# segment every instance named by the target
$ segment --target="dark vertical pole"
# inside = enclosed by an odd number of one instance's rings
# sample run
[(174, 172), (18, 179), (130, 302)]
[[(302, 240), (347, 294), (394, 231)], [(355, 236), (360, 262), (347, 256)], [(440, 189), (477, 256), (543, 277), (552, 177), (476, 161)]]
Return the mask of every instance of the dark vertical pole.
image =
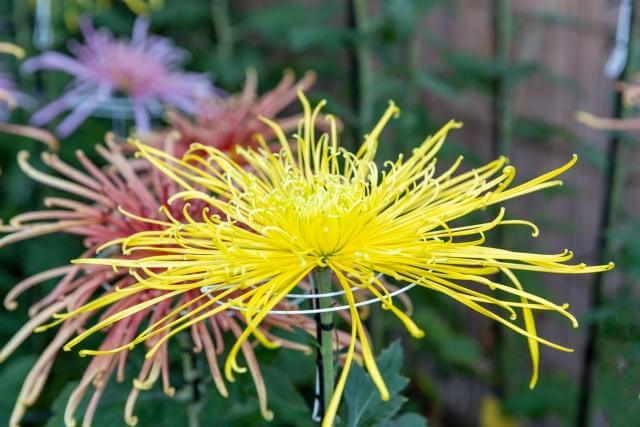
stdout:
[[(316, 384), (314, 404), (312, 418), (316, 421), (321, 421), (325, 414), (333, 395), (335, 378), (334, 375), (334, 361), (333, 340), (334, 326), (333, 313), (328, 311), (320, 312), (315, 315), (317, 339), (316, 378)], [(314, 295), (330, 293), (332, 289), (331, 279), (332, 275), (331, 269), (327, 268), (318, 268), (311, 275)], [(331, 307), (333, 300), (329, 297), (325, 296), (312, 299), (313, 308), (322, 310)]]
[[(314, 316), (316, 327), (316, 339), (317, 343), (316, 358), (316, 370), (314, 398), (312, 413), (312, 421), (321, 422), (325, 413), (326, 403), (324, 399), (324, 395), (325, 389), (323, 380), (324, 376), (322, 358), (322, 329), (320, 313), (316, 313)], [(319, 298), (313, 298), (311, 301), (313, 310), (319, 310)], [(318, 294), (317, 286), (313, 284), (312, 293), (314, 296)]]
[[(614, 132), (608, 142), (607, 146), (604, 183), (604, 190), (601, 201), (601, 211), (597, 239), (597, 250), (596, 257), (599, 264), (607, 263), (608, 249), (607, 234), (612, 223), (615, 206), (615, 190), (617, 179), (617, 166), (620, 148), (620, 138), (618, 132)], [(576, 421), (576, 427), (586, 427), (589, 422), (592, 397), (593, 378), (598, 354), (597, 350), (598, 328), (597, 322), (593, 321), (589, 324), (581, 374)], [(626, 35), (618, 33), (617, 37), (616, 50), (623, 49), (613, 54), (622, 54), (624, 62), (619, 76), (614, 76), (626, 81), (630, 74), (630, 65), (628, 59), (632, 51), (634, 17), (635, 13), (633, 0), (621, 0), (619, 21), (628, 20), (627, 22), (618, 22), (618, 29), (625, 27)], [(600, 307), (603, 300), (603, 293), (602, 289), (604, 277), (603, 273), (598, 273), (594, 278), (590, 290), (589, 306), (591, 311)], [(621, 118), (624, 111), (622, 94), (616, 90), (613, 101), (614, 118)]]
[[(492, 16), (493, 26), (493, 57), (497, 72), (493, 79), (492, 98), (492, 157), (505, 156), (510, 155), (511, 147), (512, 115), (510, 101), (510, 91), (509, 82), (506, 74), (510, 59), (510, 54), (512, 30), (512, 22), (510, 0), (493, 0), (492, 5), (493, 12)], [(493, 384), (494, 392), (497, 396), (503, 395), (505, 386), (504, 373), (503, 343), (504, 339), (502, 327), (497, 323), (492, 323), (492, 330), (494, 352), (493, 356), (494, 374)], [(494, 232), (494, 241), (497, 246), (502, 246), (504, 242), (504, 234), (499, 226)]]

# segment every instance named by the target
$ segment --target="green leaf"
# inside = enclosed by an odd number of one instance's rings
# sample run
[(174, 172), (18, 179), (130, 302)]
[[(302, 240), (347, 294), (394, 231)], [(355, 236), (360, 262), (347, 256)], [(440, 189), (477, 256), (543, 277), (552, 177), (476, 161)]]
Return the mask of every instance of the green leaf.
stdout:
[(530, 390), (525, 382), (518, 383), (518, 388), (511, 391), (505, 398), (503, 402), (503, 407), (506, 412), (510, 414), (521, 415), (534, 419), (540, 419), (551, 413), (564, 420), (570, 420), (572, 413), (572, 405), (575, 400), (577, 390), (573, 381), (565, 375), (559, 373), (557, 374), (542, 374), (535, 389)]
[(598, 385), (593, 392), (595, 406), (598, 411), (602, 411), (612, 426), (624, 426), (637, 425), (637, 421), (640, 416), (640, 390), (638, 386), (640, 382), (640, 314), (638, 308), (640, 301), (636, 291), (637, 283), (630, 281), (623, 284), (619, 291), (610, 296), (611, 300), (605, 302), (599, 316), (593, 316), (600, 326), (598, 337), (599, 354), (595, 381)]
[(416, 320), (420, 324), (429, 325), (429, 331), (424, 340), (432, 347), (430, 350), (436, 361), (441, 363), (446, 367), (456, 366), (465, 369), (473, 370), (481, 360), (482, 353), (476, 341), (472, 338), (462, 333), (457, 332), (453, 326), (452, 328), (451, 320), (444, 317), (438, 311), (431, 309), (426, 309), (416, 312)]
[(270, 408), (273, 410), (276, 421), (301, 427), (315, 425), (311, 418), (311, 413), (305, 400), (292, 383), (288, 375), (283, 373), (285, 364), (278, 369), (271, 367), (265, 367), (263, 370), (264, 379), (268, 389), (268, 396)]
[(9, 418), (24, 380), (28, 373), (35, 363), (37, 357), (33, 356), (25, 356), (8, 361), (0, 370), (0, 383), (2, 386), (3, 397), (0, 401), (0, 425), (9, 425)]
[(376, 425), (376, 427), (427, 427), (428, 424), (426, 419), (422, 416), (418, 414), (414, 413), (406, 413), (392, 420), (386, 420), (381, 422)]
[[(168, 426), (178, 426), (185, 425), (186, 415), (186, 405), (178, 400), (167, 397), (159, 391), (155, 390), (141, 393), (135, 408), (134, 414), (138, 417), (139, 425)], [(132, 384), (128, 381), (117, 383), (113, 380), (107, 387), (101, 400), (93, 420), (92, 427), (108, 427), (118, 425), (124, 425), (124, 415), (125, 403)], [(54, 414), (45, 427), (64, 427), (64, 412), (68, 399), (78, 383), (74, 382), (66, 385), (53, 405)], [(89, 391), (76, 411), (76, 421), (81, 421), (91, 395)]]
[(480, 350), (476, 342), (470, 337), (462, 335), (455, 335), (453, 334), (448, 336), (446, 340), (443, 341), (441, 350), (443, 359), (453, 364), (471, 368), (480, 360), (481, 356)]
[(384, 12), (380, 17), (380, 31), (384, 40), (388, 42), (405, 42), (411, 36), (412, 32), (416, 25), (420, 15), (417, 10), (418, 3), (412, 0), (391, 0), (383, 2)]
[(337, 46), (340, 46), (346, 36), (346, 32), (335, 29), (331, 31), (327, 31), (326, 27), (316, 26), (306, 26), (291, 29), (289, 37), (291, 49), (295, 51), (302, 51), (306, 49), (317, 48), (324, 48), (330, 50), (335, 50)]
[(274, 412), (274, 421), (266, 421), (261, 416), (254, 383), (250, 373), (238, 375), (235, 382), (226, 384), (230, 396), (224, 398), (209, 383), (204, 389), (205, 396), (202, 400), (201, 425), (206, 426), (211, 425), (211, 417), (215, 414), (215, 425), (227, 427), (242, 427), (247, 425), (272, 427), (286, 425), (293, 425), (303, 427), (312, 427), (316, 425), (311, 418), (311, 411), (305, 399), (296, 385), (302, 378), (303, 373), (307, 378), (313, 376), (314, 368), (314, 358), (303, 354), (286, 350), (264, 351), (257, 356), (260, 361), (260, 369), (267, 388), (268, 408)]
[(569, 129), (543, 120), (527, 117), (518, 117), (514, 126), (514, 136), (519, 138), (548, 143), (552, 142), (555, 140), (561, 140), (567, 142), (571, 142), (575, 141), (576, 137)]
[(353, 366), (345, 388), (345, 398), (347, 412), (346, 421), (346, 426), (355, 427), (376, 426), (383, 422), (392, 420), (399, 412), (408, 398), (400, 395), (408, 383), (408, 379), (400, 374), (400, 370), (403, 364), (403, 352), (400, 343), (396, 341), (381, 353), (377, 361), (380, 372), (389, 390), (390, 397), (388, 401), (382, 401), (378, 391), (367, 373), (358, 365)]
[(429, 93), (433, 93), (447, 99), (456, 99), (459, 95), (455, 88), (442, 78), (431, 73), (423, 72), (419, 72), (416, 77), (418, 84)]

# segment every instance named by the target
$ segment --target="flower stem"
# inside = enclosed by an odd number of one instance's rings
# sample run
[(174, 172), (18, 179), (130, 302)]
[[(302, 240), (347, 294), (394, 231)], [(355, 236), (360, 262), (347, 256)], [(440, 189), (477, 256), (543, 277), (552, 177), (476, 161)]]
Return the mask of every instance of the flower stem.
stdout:
[(373, 95), (372, 91), (374, 82), (373, 69), (373, 61), (372, 54), (369, 43), (370, 31), (370, 25), (367, 8), (367, 0), (353, 0), (353, 5), (357, 37), (356, 49), (359, 74), (359, 120), (360, 132), (362, 133), (370, 124), (373, 113), (372, 109), (373, 105)]
[(233, 29), (229, 15), (229, 5), (227, 0), (213, 0), (211, 6), (213, 22), (217, 45), (217, 55), (220, 62), (226, 63), (231, 58), (233, 51)]
[[(334, 325), (332, 312), (323, 312), (316, 315), (316, 325), (318, 346), (317, 363), (317, 369), (316, 404), (314, 410), (314, 418), (320, 420), (324, 415), (326, 407), (331, 400), (334, 390), (334, 372), (333, 339)], [(331, 292), (331, 270), (328, 268), (317, 268), (312, 275), (312, 280), (315, 294), (321, 294)], [(332, 298), (328, 297), (322, 297), (313, 299), (314, 308), (324, 309), (331, 306)]]
[(347, 9), (347, 25), (349, 33), (353, 34), (353, 40), (348, 43), (347, 52), (349, 64), (349, 87), (351, 94), (351, 105), (358, 124), (353, 127), (353, 148), (357, 148), (359, 144), (359, 139), (371, 121), (373, 102), (373, 87), (374, 79), (372, 63), (373, 59), (369, 44), (370, 25), (367, 10), (367, 0), (350, 0), (346, 1)]
[(193, 350), (189, 345), (184, 333), (181, 337), (181, 341), (183, 349), (182, 356), (182, 365), (185, 384), (185, 396), (188, 400), (186, 405), (187, 423), (187, 427), (201, 427), (200, 418), (202, 407), (202, 403), (200, 399), (200, 392), (199, 388), (201, 379), (199, 370), (197, 366)]

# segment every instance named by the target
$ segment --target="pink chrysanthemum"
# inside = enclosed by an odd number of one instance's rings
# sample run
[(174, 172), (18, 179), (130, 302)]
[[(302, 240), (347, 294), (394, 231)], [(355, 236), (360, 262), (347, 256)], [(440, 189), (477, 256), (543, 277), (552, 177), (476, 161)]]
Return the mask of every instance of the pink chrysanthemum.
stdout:
[(131, 40), (115, 38), (108, 30), (95, 30), (90, 20), (83, 20), (80, 26), (84, 39), (84, 45), (76, 42), (70, 44), (69, 48), (74, 57), (55, 52), (47, 52), (25, 62), (23, 69), (28, 72), (45, 69), (63, 71), (75, 78), (63, 95), (34, 114), (31, 122), (40, 127), (67, 110), (73, 110), (56, 128), (56, 132), (63, 137), (68, 136), (93, 112), (115, 95), (124, 95), (130, 100), (135, 118), (135, 125), (140, 134), (150, 130), (150, 110), (160, 105), (168, 105), (190, 113), (195, 111), (198, 98), (211, 96), (214, 90), (207, 77), (203, 74), (180, 71), (179, 66), (186, 60), (186, 51), (177, 48), (170, 39), (148, 35), (149, 22), (143, 18), (138, 18), (135, 23)]
[[(307, 72), (301, 79), (296, 82), (294, 75), (291, 71), (286, 71), (279, 84), (272, 90), (259, 97), (257, 93), (257, 74), (253, 71), (249, 71), (243, 90), (238, 95), (223, 99), (216, 97), (202, 99), (198, 106), (193, 119), (187, 117), (174, 110), (169, 110), (167, 116), (170, 129), (178, 132), (179, 136), (176, 145), (176, 152), (181, 155), (187, 150), (192, 143), (196, 142), (225, 151), (230, 151), (235, 145), (248, 146), (255, 144), (253, 136), (257, 133), (262, 134), (267, 140), (271, 140), (273, 136), (273, 130), (260, 119), (260, 117), (275, 117), (297, 98), (296, 89), (306, 90), (312, 85), (315, 79), (315, 73)], [(288, 117), (280, 118), (278, 122), (285, 132), (295, 129), (301, 117), (300, 115), (293, 115)]]
[[(136, 216), (150, 218), (161, 217), (163, 211), (181, 219), (185, 212), (200, 212), (204, 206), (177, 204), (166, 206), (159, 200), (165, 200), (176, 191), (175, 185), (158, 174), (138, 173), (147, 169), (142, 160), (130, 160), (122, 155), (120, 146), (107, 139), (107, 147), (97, 146), (97, 151), (109, 166), (101, 170), (79, 150), (76, 154), (83, 170), (74, 168), (54, 155), (45, 152), (42, 161), (64, 178), (51, 176), (35, 169), (28, 162), (28, 153), (21, 152), (19, 158), (20, 167), (34, 180), (67, 193), (84, 201), (53, 197), (45, 199), (46, 209), (16, 216), (0, 230), (10, 233), (0, 240), (0, 246), (54, 232), (63, 232), (82, 236), (87, 250), (80, 257), (96, 256), (98, 248), (113, 239), (129, 236), (137, 232), (156, 229), (151, 223), (134, 220)], [(126, 313), (126, 309), (145, 302), (149, 303), (147, 308), (121, 320), (107, 331), (100, 347), (103, 351), (120, 347), (130, 341), (136, 333), (168, 316), (200, 311), (208, 301), (208, 294), (195, 292), (175, 298), (171, 291), (152, 291), (134, 294), (111, 307), (95, 310), (72, 320), (64, 322), (29, 374), (19, 395), (11, 420), (12, 425), (17, 425), (28, 406), (34, 403), (42, 389), (57, 353), (65, 343), (91, 320), (98, 322), (117, 312)], [(51, 319), (58, 312), (76, 309), (102, 293), (113, 293), (116, 288), (125, 290), (137, 281), (125, 270), (115, 271), (109, 267), (88, 266), (82, 267), (69, 265), (48, 270), (20, 282), (6, 296), (4, 302), (7, 309), (16, 309), (16, 298), (25, 291), (49, 279), (60, 278), (58, 284), (47, 296), (29, 308), (31, 318), (0, 352), (0, 361), (6, 359), (29, 335)], [(89, 391), (94, 389), (83, 419), (89, 425), (103, 392), (115, 371), (118, 382), (125, 379), (125, 367), (129, 351), (94, 357), (69, 399), (65, 414), (66, 423), (71, 424), (82, 400)], [(219, 370), (217, 358), (224, 351), (222, 335), (227, 332), (237, 336), (244, 330), (243, 319), (225, 311), (190, 327), (195, 353), (204, 352), (216, 387), (224, 397), (228, 392)], [(169, 382), (167, 345), (144, 363), (131, 391), (124, 411), (127, 424), (135, 424), (134, 405), (141, 390), (146, 390), (161, 378), (165, 393), (172, 396), (173, 390)], [(316, 328), (313, 320), (301, 315), (271, 316), (260, 332), (285, 347), (310, 352), (306, 346), (277, 337), (272, 333), (272, 329), (291, 330), (295, 327), (314, 333)], [(268, 417), (265, 386), (251, 346), (247, 344), (242, 350), (255, 383), (263, 414)], [(337, 338), (342, 345), (348, 343), (348, 335), (340, 332)], [(145, 256), (138, 252), (123, 258)], [(156, 343), (163, 335), (159, 335), (148, 344)]]

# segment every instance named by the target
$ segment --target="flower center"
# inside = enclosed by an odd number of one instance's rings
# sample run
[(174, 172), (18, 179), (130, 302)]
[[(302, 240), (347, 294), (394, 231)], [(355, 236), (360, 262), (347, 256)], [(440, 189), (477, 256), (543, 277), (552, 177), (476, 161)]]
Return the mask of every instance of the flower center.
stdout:
[(265, 219), (291, 236), (304, 251), (320, 257), (335, 255), (348, 243), (358, 216), (361, 211), (367, 194), (364, 186), (349, 182), (344, 176), (325, 173), (308, 177), (297, 176), (286, 179), (263, 198), (259, 203)]

